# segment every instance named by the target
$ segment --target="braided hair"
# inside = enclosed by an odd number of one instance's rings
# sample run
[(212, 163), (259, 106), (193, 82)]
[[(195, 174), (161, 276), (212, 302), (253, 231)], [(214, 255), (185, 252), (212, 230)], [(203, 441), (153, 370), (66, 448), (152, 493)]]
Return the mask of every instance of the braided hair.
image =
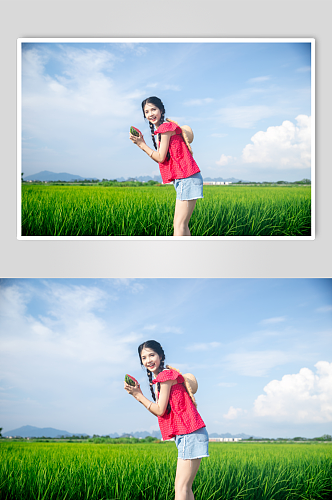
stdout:
[[(153, 96), (146, 99), (142, 102), (142, 108), (144, 119), (146, 119), (145, 116), (145, 111), (144, 109), (146, 104), (153, 104), (160, 110), (161, 114), (161, 119), (160, 124), (164, 123), (165, 121), (165, 109), (164, 105), (160, 99), (157, 97)], [(155, 138), (154, 132), (155, 128), (153, 123), (149, 122), (150, 129), (153, 143), (156, 150), (157, 150), (157, 144)], [(170, 154), (168, 150), (166, 157), (167, 162), (170, 158)], [(161, 135), (159, 132), (158, 137), (158, 138), (159, 143), (161, 139)]]
[[(165, 370), (164, 363), (165, 359), (165, 355), (164, 351), (162, 347), (158, 342), (153, 340), (149, 340), (141, 344), (138, 348), (138, 352), (140, 360), (141, 366), (143, 365), (141, 358), (141, 351), (145, 348), (150, 349), (157, 353), (161, 359), (159, 369), (161, 371)], [(147, 375), (149, 379), (150, 386), (150, 390), (152, 395), (153, 400), (156, 402), (156, 398), (155, 393), (153, 388), (152, 377), (152, 372), (147, 369)], [(168, 401), (167, 410), (167, 414), (169, 414), (171, 410), (170, 404)], [(160, 384), (158, 381), (157, 386), (158, 391), (160, 394)]]

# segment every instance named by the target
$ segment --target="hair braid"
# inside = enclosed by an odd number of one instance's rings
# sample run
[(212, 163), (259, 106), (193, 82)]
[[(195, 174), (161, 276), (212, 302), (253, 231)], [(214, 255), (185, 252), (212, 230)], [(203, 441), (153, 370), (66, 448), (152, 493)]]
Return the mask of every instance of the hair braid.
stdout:
[(152, 139), (155, 149), (157, 150), (157, 144), (155, 139), (154, 130), (155, 129), (154, 125), (150, 122), (148, 122), (150, 127)]
[[(164, 366), (164, 361), (163, 359), (160, 363), (160, 372), (164, 370), (165, 369)], [(169, 402), (168, 401), (167, 408), (167, 414), (169, 414), (171, 410), (171, 407)], [(160, 381), (159, 383), (158, 381), (157, 386), (158, 393), (160, 393)]]
[(150, 389), (152, 396), (153, 400), (156, 401), (156, 398), (155, 393), (153, 388), (152, 379), (152, 372), (148, 370), (147, 371), (147, 375), (149, 379), (150, 385)]
[[(166, 113), (162, 112), (161, 113), (161, 118), (160, 125), (165, 122), (164, 114)], [(170, 155), (169, 151), (167, 151), (166, 160), (169, 161), (170, 159)], [(161, 135), (159, 132), (158, 137), (159, 143), (161, 140)]]
[[(164, 361), (163, 359), (160, 363), (159, 370), (160, 368), (160, 372), (164, 370)], [(157, 385), (157, 389), (160, 394), (160, 382), (158, 382)]]
[[(164, 114), (162, 111), (161, 114), (160, 125), (165, 122), (164, 115)], [(159, 132), (158, 136), (158, 140), (160, 143), (161, 139), (161, 135)]]

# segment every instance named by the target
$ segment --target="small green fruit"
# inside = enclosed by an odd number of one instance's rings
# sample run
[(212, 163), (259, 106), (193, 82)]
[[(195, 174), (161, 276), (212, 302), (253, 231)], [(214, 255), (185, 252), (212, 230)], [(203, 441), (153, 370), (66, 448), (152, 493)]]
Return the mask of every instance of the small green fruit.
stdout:
[(125, 382), (129, 385), (134, 386), (139, 383), (137, 381), (134, 377), (133, 377), (127, 374), (125, 376)]
[(141, 133), (140, 132), (138, 129), (132, 126), (130, 128), (130, 133), (135, 136), (139, 137)]

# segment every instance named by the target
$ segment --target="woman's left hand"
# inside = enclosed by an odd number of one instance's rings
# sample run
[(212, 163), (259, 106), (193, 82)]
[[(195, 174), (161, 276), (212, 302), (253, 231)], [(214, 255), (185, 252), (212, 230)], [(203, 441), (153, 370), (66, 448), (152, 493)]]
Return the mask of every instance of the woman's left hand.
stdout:
[(141, 135), (138, 137), (130, 133), (130, 140), (141, 148), (142, 144), (145, 144), (145, 141), (143, 136)]
[(138, 394), (143, 394), (140, 388), (140, 386), (141, 385), (137, 384), (134, 386), (132, 386), (124, 382), (124, 389), (130, 394), (136, 398)]

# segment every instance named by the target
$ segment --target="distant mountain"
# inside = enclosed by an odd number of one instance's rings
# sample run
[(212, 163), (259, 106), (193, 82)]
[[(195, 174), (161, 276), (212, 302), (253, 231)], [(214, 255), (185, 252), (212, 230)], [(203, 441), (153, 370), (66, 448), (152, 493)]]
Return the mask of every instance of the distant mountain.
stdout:
[(137, 180), (141, 182), (146, 182), (150, 180), (151, 180), (162, 183), (162, 179), (161, 175), (155, 175), (153, 178), (149, 176), (142, 176), (136, 177)]
[[(34, 437), (38, 438), (42, 437), (51, 438), (58, 438), (62, 436), (66, 437), (77, 436), (90, 436), (85, 433), (70, 433), (66, 431), (53, 428), (40, 428), (28, 425), (16, 429), (5, 432), (1, 432), (3, 437), (20, 437), (24, 438), (29, 437)], [(128, 436), (132, 436), (137, 438), (141, 437), (144, 438), (147, 436), (157, 437), (155, 438), (161, 439), (161, 435), (160, 431), (154, 431), (150, 432), (144, 431), (138, 432), (124, 433), (120, 435), (117, 433), (110, 433), (106, 435), (110, 437), (115, 438)]]
[[(62, 436), (66, 437), (77, 436), (84, 436), (88, 437), (89, 435), (85, 433), (70, 433), (66, 431), (53, 428), (40, 428), (28, 425), (16, 429), (2, 433), (2, 437), (19, 436), (23, 438), (30, 437), (30, 438), (34, 437), (38, 438), (42, 437), (51, 438), (58, 438)], [(120, 434), (116, 433), (110, 433), (106, 435), (113, 438), (132, 436), (136, 438), (144, 438), (148, 436), (156, 437), (157, 439), (161, 439), (161, 433), (159, 430), (150, 432), (146, 431), (140, 431)], [(227, 438), (236, 438), (249, 439), (251, 436), (255, 439), (263, 439), (260, 437), (244, 434), (244, 433), (233, 435), (229, 433), (220, 434), (214, 433), (210, 433), (209, 438), (216, 438), (220, 437)]]
[(135, 181), (143, 182), (147, 182), (150, 180), (154, 180), (154, 181), (162, 183), (162, 179), (161, 175), (155, 175), (154, 177), (148, 176), (129, 177), (125, 178), (124, 177), (114, 178), (107, 179), (110, 180), (115, 180), (119, 182), (132, 181), (137, 180)]
[(40, 428), (28, 425), (16, 429), (2, 433), (4, 437), (14, 436), (27, 437), (47, 437), (54, 438), (62, 436), (66, 436), (68, 437), (76, 435), (77, 436), (87, 436), (87, 434), (81, 433), (69, 433), (65, 431), (52, 428)]
[[(154, 180), (154, 181), (162, 183), (162, 179), (161, 175), (156, 175), (153, 177), (149, 176), (145, 175), (147, 176), (141, 176), (126, 178), (122, 177), (114, 179), (119, 182), (123, 182), (127, 180), (136, 180), (140, 182), (147, 182), (150, 180)], [(239, 179), (234, 178), (230, 178), (224, 179), (220, 177), (216, 178), (206, 177), (204, 177), (203, 181), (210, 182), (230, 182), (234, 183), (239, 182)], [(241, 181), (244, 182), (251, 182), (249, 181)]]
[(154, 431), (150, 432), (144, 431), (139, 432), (130, 433), (133, 437), (140, 438), (144, 438), (148, 436), (156, 437), (157, 439), (161, 439), (162, 436), (160, 431)]
[(244, 434), (244, 433), (233, 435), (229, 433), (220, 434), (214, 433), (212, 433), (208, 435), (211, 438), (219, 438), (217, 437), (224, 438), (237, 438), (248, 439), (251, 437), (253, 437), (255, 439), (263, 439), (260, 437), (255, 436)]
[(136, 438), (144, 438), (148, 436), (157, 437), (155, 438), (161, 439), (161, 432), (159, 431), (154, 431), (150, 432), (144, 431), (139, 432), (122, 433), (124, 434), (120, 435), (117, 433), (110, 433), (106, 435), (112, 438), (127, 437), (132, 436)]
[(49, 171), (43, 171), (38, 173), (23, 177), (25, 181), (31, 180), (46, 181), (68, 181), (66, 182), (77, 180), (82, 181), (86, 179), (91, 180), (98, 180), (98, 178), (94, 177), (82, 177), (78, 175), (66, 173), (56, 173)]
[[(159, 431), (155, 431), (149, 432), (145, 431), (142, 431), (138, 432), (132, 432), (124, 434), (123, 433), (120, 437), (118, 433), (108, 434), (111, 438), (132, 436), (136, 438), (144, 438), (148, 436), (157, 437), (155, 438), (161, 439), (161, 432)], [(262, 439), (262, 438), (255, 436), (244, 434), (244, 433), (233, 435), (229, 433), (220, 434), (214, 433), (210, 433), (209, 436), (211, 438), (223, 437), (224, 438), (235, 438), (250, 439), (248, 438), (252, 437), (255, 439)]]
[[(41, 171), (41, 172), (27, 176), (23, 177), (24, 181), (52, 181), (54, 182), (59, 181), (68, 182), (78, 180), (76, 181), (93, 180), (101, 180), (95, 177), (83, 177), (79, 175), (62, 172), (63, 173), (56, 173), (49, 171)], [(123, 182), (129, 179), (132, 180), (136, 180), (140, 182), (148, 182), (149, 180), (153, 180), (161, 183), (162, 181), (161, 175), (156, 175), (152, 177), (147, 175), (143, 176), (131, 177), (123, 178), (125, 177), (111, 178), (107, 180), (116, 180), (119, 182)], [(220, 177), (216, 178), (204, 177), (204, 181), (209, 182), (229, 182), (236, 183), (240, 180), (235, 178), (230, 178), (224, 179)], [(242, 182), (249, 182), (251, 181), (246, 181), (242, 180)]]
[[(207, 182), (230, 182), (235, 183), (239, 182), (240, 179), (232, 178), (222, 179), (224, 178), (218, 177), (219, 178), (204, 177), (204, 181)], [(243, 181), (242, 179), (242, 182), (250, 182), (248, 181)]]

